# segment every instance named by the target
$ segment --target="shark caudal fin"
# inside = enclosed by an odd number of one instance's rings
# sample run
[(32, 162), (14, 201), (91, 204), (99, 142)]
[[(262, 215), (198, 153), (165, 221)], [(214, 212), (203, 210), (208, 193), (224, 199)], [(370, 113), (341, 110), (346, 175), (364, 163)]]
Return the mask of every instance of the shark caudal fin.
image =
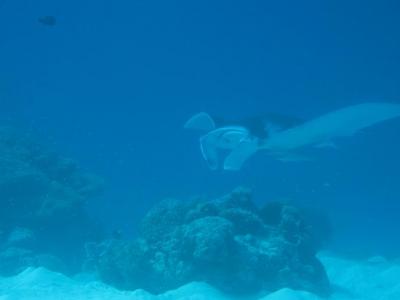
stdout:
[(238, 146), (233, 149), (232, 150), (229, 155), (225, 158), (224, 163), (224, 169), (226, 170), (235, 171), (240, 170), (245, 161), (249, 159), (252, 155), (256, 153), (258, 149), (258, 144), (257, 140), (253, 139), (246, 139), (241, 142)]
[[(245, 160), (244, 155), (247, 158), (248, 147), (250, 143), (256, 148), (258, 144), (250, 139), (248, 131), (245, 128), (232, 126), (234, 127), (224, 127), (213, 130), (209, 132), (200, 138), (200, 146), (203, 157), (206, 161), (209, 167), (214, 170), (219, 167), (219, 155), (223, 155), (225, 151), (231, 150), (231, 154), (228, 156), (232, 156), (231, 163), (228, 165), (232, 165), (232, 168), (226, 168), (227, 165), (225, 160), (225, 169), (237, 169), (240, 160)], [(233, 157), (232, 155), (236, 153)]]
[(209, 131), (214, 130), (216, 127), (214, 120), (208, 114), (204, 112), (201, 112), (193, 116), (184, 124), (184, 128), (187, 129), (199, 130), (208, 132)]
[(215, 170), (217, 169), (219, 164), (218, 157), (217, 146), (217, 142), (218, 136), (214, 134), (212, 132), (200, 138), (200, 146), (201, 152), (203, 157), (210, 169)]

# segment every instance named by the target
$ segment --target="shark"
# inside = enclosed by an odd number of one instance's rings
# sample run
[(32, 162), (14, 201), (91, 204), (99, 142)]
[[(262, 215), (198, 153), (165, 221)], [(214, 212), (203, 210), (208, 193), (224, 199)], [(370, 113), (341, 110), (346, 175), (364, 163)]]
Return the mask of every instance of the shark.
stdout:
[[(343, 137), (351, 137), (363, 129), (394, 118), (400, 117), (400, 104), (392, 103), (363, 103), (336, 110), (307, 121), (277, 114), (267, 114), (236, 121), (229, 121), (212, 117), (204, 111), (194, 115), (184, 124), (184, 128), (203, 132), (200, 138), (200, 151), (210, 169), (216, 170), (221, 167), (226, 170), (235, 171), (240, 170), (244, 163), (257, 152), (262, 151), (281, 161), (297, 161), (310, 159), (299, 154), (302, 149), (309, 147), (322, 148), (335, 147), (335, 139)], [(221, 166), (220, 158), (223, 154), (225, 157)]]

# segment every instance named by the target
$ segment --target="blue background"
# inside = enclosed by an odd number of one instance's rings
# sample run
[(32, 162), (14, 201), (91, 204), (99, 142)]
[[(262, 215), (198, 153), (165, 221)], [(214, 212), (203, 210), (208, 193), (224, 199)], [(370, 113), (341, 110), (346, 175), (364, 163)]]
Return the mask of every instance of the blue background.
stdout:
[[(226, 193), (239, 184), (254, 188), (256, 202), (261, 204), (271, 200), (287, 199), (328, 212), (335, 227), (334, 248), (345, 252), (399, 254), (400, 200), (399, 119), (385, 122), (339, 143), (339, 149), (319, 151), (314, 162), (294, 163), (280, 163), (260, 153), (252, 158), (239, 173), (209, 171), (199, 152), (197, 135), (183, 130), (182, 125), (192, 114), (202, 111), (229, 118), (250, 116), (262, 112), (275, 112), (305, 118), (310, 118), (344, 106), (370, 101), (400, 102), (400, 3), (396, 1), (155, 1), (98, 1), (0, 0), (0, 116), (4, 123), (10, 122), (33, 130), (58, 152), (75, 158), (85, 167), (103, 176), (107, 182), (104, 196), (88, 204), (91, 213), (105, 222), (110, 229), (122, 229), (128, 234), (134, 231), (138, 220), (152, 204), (167, 196), (182, 198), (197, 194), (213, 197)], [(44, 26), (36, 20), (42, 15), (54, 15), (58, 19), (55, 27)]]

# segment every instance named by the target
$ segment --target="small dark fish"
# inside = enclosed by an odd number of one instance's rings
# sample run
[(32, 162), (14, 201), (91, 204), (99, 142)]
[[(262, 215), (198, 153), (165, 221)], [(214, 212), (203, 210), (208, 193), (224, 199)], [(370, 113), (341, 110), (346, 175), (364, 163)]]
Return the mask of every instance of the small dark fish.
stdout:
[(53, 16), (43, 16), (38, 18), (38, 22), (39, 22), (44, 25), (47, 26), (55, 26), (57, 21), (55, 17)]
[(115, 230), (113, 230), (112, 233), (112, 238), (116, 240), (121, 240), (123, 237), (122, 231), (117, 229)]

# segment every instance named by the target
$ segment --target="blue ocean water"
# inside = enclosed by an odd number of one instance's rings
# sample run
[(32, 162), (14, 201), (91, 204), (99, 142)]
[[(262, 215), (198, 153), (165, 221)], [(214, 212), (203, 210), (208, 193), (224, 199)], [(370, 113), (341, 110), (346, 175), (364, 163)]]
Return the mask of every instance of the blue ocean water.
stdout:
[[(400, 158), (400, 119), (394, 119), (377, 125), (338, 143), (338, 149), (325, 149), (317, 152), (313, 162), (280, 162), (260, 153), (251, 158), (239, 172), (211, 171), (201, 157), (197, 135), (184, 130), (182, 125), (194, 114), (201, 111), (227, 118), (243, 118), (266, 112), (272, 112), (309, 119), (343, 107), (366, 102), (400, 103), (400, 17), (400, 4), (396, 1), (281, 1), (277, 2), (251, 1), (99, 1), (0, 0), (0, 118), (3, 122), (30, 130), (57, 152), (77, 160), (80, 165), (105, 179), (104, 192), (87, 203), (87, 211), (110, 231), (120, 230), (126, 237), (136, 232), (139, 221), (154, 204), (166, 197), (186, 198), (198, 194), (216, 198), (240, 185), (252, 187), (256, 203), (285, 199), (327, 214), (333, 226), (333, 235), (329, 247), (335, 251), (358, 256), (379, 255), (398, 257), (400, 252), (400, 191), (399, 186)], [(55, 16), (57, 23), (52, 27), (37, 21), (46, 15)]]

